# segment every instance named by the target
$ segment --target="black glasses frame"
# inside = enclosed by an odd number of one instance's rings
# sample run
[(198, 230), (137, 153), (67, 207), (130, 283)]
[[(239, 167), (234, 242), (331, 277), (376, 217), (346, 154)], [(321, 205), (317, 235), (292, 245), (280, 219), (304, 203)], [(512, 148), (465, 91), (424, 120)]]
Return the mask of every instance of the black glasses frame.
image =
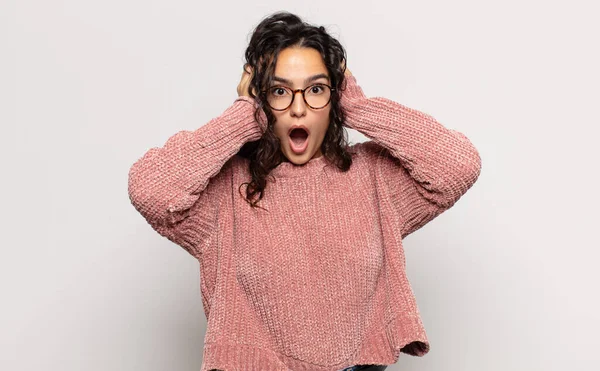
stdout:
[[(268, 98), (266, 97), (268, 90), (260, 91), (264, 95), (265, 101), (269, 106), (272, 109), (276, 111), (284, 111), (288, 109), (293, 103), (297, 92), (301, 92), (304, 101), (307, 106), (313, 109), (320, 109), (326, 107), (330, 103), (331, 99), (331, 92), (335, 91), (336, 89), (327, 84), (321, 83), (317, 83), (307, 87), (303, 89), (293, 89), (289, 87), (282, 85), (276, 85), (269, 88), (269, 90), (279, 87), (282, 88), (286, 88), (292, 91), (292, 99), (290, 103), (286, 108), (280, 109), (276, 109), (271, 106), (268, 101)], [(330, 93), (329, 100), (323, 106), (319, 107), (314, 107), (309, 104), (306, 100), (305, 91), (315, 86), (326, 86), (330, 89)]]

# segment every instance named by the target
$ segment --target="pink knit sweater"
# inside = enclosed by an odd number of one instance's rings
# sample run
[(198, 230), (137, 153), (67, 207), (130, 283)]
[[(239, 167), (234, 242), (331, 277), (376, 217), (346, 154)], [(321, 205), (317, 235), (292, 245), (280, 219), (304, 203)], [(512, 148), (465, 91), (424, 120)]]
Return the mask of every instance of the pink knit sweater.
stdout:
[(220, 115), (194, 131), (181, 131), (170, 137), (162, 148), (152, 148), (133, 164), (129, 173), (128, 189), (131, 202), (156, 231), (185, 249), (199, 261), (202, 300), (208, 325), (205, 337), (201, 371), (216, 369), (228, 371), (335, 371), (357, 364), (394, 364), (401, 352), (421, 357), (429, 351), (429, 344), (406, 272), (402, 239), (418, 229), (449, 208), (474, 184), (480, 174), (481, 158), (470, 140), (460, 132), (446, 128), (431, 116), (385, 98), (367, 98), (353, 76), (348, 76), (346, 89), (342, 94), (342, 106), (347, 114), (347, 126), (361, 132), (372, 140), (350, 146), (355, 153), (350, 171), (342, 172), (321, 156), (301, 166), (282, 161), (272, 172), (276, 180), (267, 184), (264, 197), (258, 204), (267, 210), (251, 207), (244, 199), (246, 184), (237, 190), (241, 183), (250, 181), (247, 160), (237, 154), (243, 143), (260, 139), (262, 123), (256, 122), (253, 116), (255, 101), (241, 96)]

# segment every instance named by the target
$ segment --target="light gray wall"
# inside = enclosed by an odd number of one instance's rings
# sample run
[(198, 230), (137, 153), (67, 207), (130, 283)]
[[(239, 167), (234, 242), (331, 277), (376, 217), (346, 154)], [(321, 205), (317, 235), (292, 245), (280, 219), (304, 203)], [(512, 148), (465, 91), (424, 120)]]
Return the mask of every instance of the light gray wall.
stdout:
[[(388, 370), (503, 371), (512, 370), (589, 370), (598, 366), (598, 259), (598, 133), (599, 73), (597, 5), (590, 1), (390, 1), (382, 2), (314, 1), (294, 2), (285, 9), (280, 1), (251, 2), (147, 1), (61, 1), (5, 0), (0, 3), (0, 107), (2, 176), (0, 370), (199, 370), (206, 323), (200, 298), (198, 265), (190, 255), (152, 230), (130, 204), (127, 194), (127, 170), (149, 147), (160, 146), (176, 131), (197, 128), (219, 114), (234, 101), (242, 69), (243, 52), (253, 28), (266, 14), (283, 9), (298, 13), (309, 22), (326, 25), (348, 50), (349, 67), (368, 96), (384, 96), (432, 115), (446, 126), (464, 132), (480, 150), (484, 167), (478, 183), (450, 210), (405, 240), (409, 275), (432, 347), (425, 358), (403, 357)], [(367, 138), (350, 130), (352, 142)]]

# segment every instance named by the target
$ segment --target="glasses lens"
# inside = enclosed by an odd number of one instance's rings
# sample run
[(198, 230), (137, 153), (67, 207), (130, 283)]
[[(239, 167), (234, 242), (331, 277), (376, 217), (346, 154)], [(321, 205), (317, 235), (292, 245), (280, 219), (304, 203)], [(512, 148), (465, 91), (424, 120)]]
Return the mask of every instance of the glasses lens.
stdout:
[(325, 85), (321, 85), (317, 84), (310, 87), (305, 91), (305, 97), (306, 101), (311, 107), (316, 108), (321, 108), (325, 106), (329, 101), (331, 93), (329, 87)]
[[(305, 90), (305, 97), (307, 104), (313, 108), (321, 108), (327, 105), (330, 99), (331, 93), (330, 88), (326, 85), (316, 84), (309, 87)], [(276, 86), (267, 91), (267, 102), (274, 110), (284, 110), (291, 104), (293, 96), (292, 90), (283, 86)]]
[(288, 88), (280, 86), (276, 86), (278, 87), (273, 87), (268, 91), (267, 96), (267, 101), (271, 108), (278, 110), (282, 110), (287, 108), (290, 104), (292, 100), (292, 91)]

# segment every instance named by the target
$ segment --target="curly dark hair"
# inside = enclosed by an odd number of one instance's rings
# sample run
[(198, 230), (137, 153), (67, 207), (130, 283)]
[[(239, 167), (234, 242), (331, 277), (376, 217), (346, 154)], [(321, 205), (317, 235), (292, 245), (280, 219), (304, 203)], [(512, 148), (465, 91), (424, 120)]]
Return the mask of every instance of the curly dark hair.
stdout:
[[(270, 171), (286, 159), (280, 148), (280, 141), (273, 129), (276, 119), (266, 101), (263, 91), (273, 83), (273, 77), (279, 53), (284, 49), (290, 47), (300, 47), (313, 48), (319, 52), (327, 69), (333, 89), (331, 99), (330, 122), (321, 146), (321, 151), (330, 164), (337, 166), (342, 171), (347, 171), (352, 163), (352, 154), (349, 150), (347, 134), (343, 127), (345, 115), (340, 104), (340, 90), (344, 81), (347, 60), (345, 50), (338, 40), (328, 34), (323, 26), (314, 26), (302, 21), (300, 17), (289, 12), (281, 11), (264, 18), (255, 29), (245, 53), (245, 67), (252, 66), (254, 73), (248, 88), (250, 96), (259, 104), (253, 116), (259, 122), (265, 122), (259, 118), (262, 110), (268, 121), (265, 132), (259, 140), (245, 143), (238, 152), (240, 156), (249, 160), (249, 169), (252, 179), (248, 184), (246, 191), (246, 200), (253, 208), (262, 199)], [(259, 197), (254, 201), (249, 201), (258, 193)], [(253, 91), (259, 92), (257, 97)]]

